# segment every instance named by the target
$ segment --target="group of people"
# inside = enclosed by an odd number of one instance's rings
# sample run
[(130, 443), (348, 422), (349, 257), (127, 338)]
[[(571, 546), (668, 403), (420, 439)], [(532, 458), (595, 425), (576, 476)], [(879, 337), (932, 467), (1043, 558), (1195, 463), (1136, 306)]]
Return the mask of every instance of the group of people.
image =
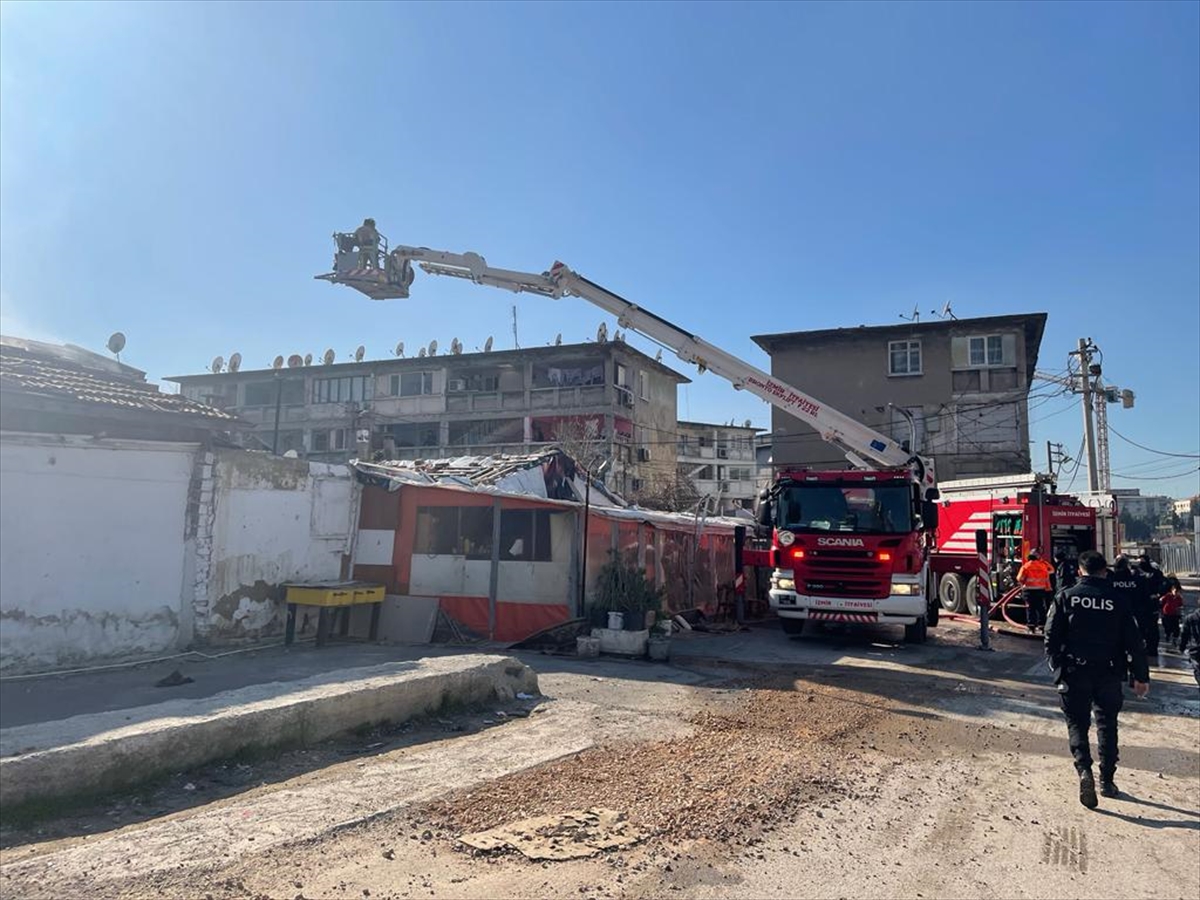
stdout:
[[(1068, 728), (1069, 743), (1079, 780), (1079, 800), (1085, 807), (1094, 808), (1099, 804), (1088, 735), (1094, 708), (1099, 752), (1099, 796), (1114, 798), (1121, 796), (1114, 780), (1118, 759), (1118, 714), (1123, 704), (1126, 677), (1136, 696), (1147, 697), (1150, 685), (1148, 653), (1157, 655), (1159, 614), (1168, 639), (1177, 638), (1181, 652), (1189, 649), (1196, 681), (1200, 684), (1200, 610), (1193, 611), (1180, 623), (1183, 601), (1179, 580), (1165, 575), (1143, 554), (1134, 568), (1127, 557), (1118, 557), (1111, 569), (1102, 554), (1087, 550), (1074, 561), (1062, 560), (1054, 570), (1033, 550), (1016, 578), (1031, 598), (1029, 628), (1044, 630), (1044, 649)], [(1044, 600), (1049, 604), (1044, 620), (1036, 617)]]

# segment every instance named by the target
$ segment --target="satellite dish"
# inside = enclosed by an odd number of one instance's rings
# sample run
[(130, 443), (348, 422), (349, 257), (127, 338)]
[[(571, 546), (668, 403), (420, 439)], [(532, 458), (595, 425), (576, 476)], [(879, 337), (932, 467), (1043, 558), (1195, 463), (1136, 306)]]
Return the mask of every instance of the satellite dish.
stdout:
[(426, 347), (421, 347), (418, 354), (418, 358), (426, 358)]
[(365, 348), (363, 345), (359, 345), (356, 349), (354, 353), (354, 358), (356, 362), (361, 362), (365, 355)]
[(484, 350), (483, 352), (491, 352), (493, 345), (493, 337), (489, 336), (485, 341)]
[(282, 355), (277, 355), (274, 359), (272, 365), (272, 369), (278, 370), (282, 368), (284, 364), (284, 359)]
[(331, 347), (325, 351), (322, 358), (325, 365), (331, 365), (334, 361), (335, 357), (335, 353)]
[(310, 366), (313, 358), (311, 353), (307, 353), (304, 357), (303, 362), (304, 366)]
[(745, 419), (743, 423), (743, 427), (747, 428), (751, 428), (752, 427), (752, 423), (751, 419)]
[(608, 339), (606, 323), (602, 322), (598, 328), (596, 334), (596, 341), (599, 343), (606, 343)]
[(451, 351), (452, 355), (460, 355), (462, 351), (462, 346), (460, 341), (456, 337), (452, 339), (451, 347)]
[(237, 372), (239, 369), (242, 361), (242, 357), (240, 353), (236, 352), (231, 355), (231, 356), (228, 362), (228, 367), (230, 372)]
[(222, 356), (216, 356), (213, 360), (210, 366), (211, 371), (214, 373), (220, 373), (224, 365), (224, 360)]
[(114, 354), (119, 354), (125, 346), (126, 342), (126, 338), (124, 334), (120, 332), (114, 332), (109, 338), (107, 342), (107, 348)]
[(400, 340), (397, 344), (394, 351), (394, 355), (397, 357), (404, 357), (404, 342)]
[(288, 357), (287, 364), (289, 368), (296, 368), (303, 365), (303, 358), (298, 354), (293, 354)]
[(655, 357), (655, 361), (657, 362), (661, 362), (662, 360), (662, 349), (658, 350)]
[(562, 333), (557, 333), (554, 344), (559, 347), (562, 343)]
[(437, 355), (438, 343), (436, 339), (435, 339), (430, 342), (428, 349), (428, 355), (432, 357)]

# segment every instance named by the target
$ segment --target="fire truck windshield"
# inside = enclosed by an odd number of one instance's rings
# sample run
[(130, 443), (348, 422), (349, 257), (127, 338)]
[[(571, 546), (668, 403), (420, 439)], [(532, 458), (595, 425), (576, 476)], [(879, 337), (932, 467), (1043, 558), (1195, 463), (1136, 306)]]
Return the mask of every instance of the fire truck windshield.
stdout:
[(776, 528), (794, 531), (829, 531), (863, 533), (908, 533), (913, 527), (909, 488), (903, 484), (885, 485), (823, 483), (791, 484), (779, 492), (776, 508)]

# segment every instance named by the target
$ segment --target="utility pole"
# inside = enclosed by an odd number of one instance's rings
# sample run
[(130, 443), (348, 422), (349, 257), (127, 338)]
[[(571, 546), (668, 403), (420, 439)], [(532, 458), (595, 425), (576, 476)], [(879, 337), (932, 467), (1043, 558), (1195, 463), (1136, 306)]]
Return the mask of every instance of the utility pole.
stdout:
[(1079, 338), (1078, 343), (1078, 350), (1070, 355), (1078, 355), (1080, 359), (1079, 368), (1080, 375), (1086, 450), (1088, 466), (1088, 486), (1089, 492), (1099, 491), (1099, 482), (1095, 434), (1093, 416), (1091, 358), (1095, 347), (1090, 338)]

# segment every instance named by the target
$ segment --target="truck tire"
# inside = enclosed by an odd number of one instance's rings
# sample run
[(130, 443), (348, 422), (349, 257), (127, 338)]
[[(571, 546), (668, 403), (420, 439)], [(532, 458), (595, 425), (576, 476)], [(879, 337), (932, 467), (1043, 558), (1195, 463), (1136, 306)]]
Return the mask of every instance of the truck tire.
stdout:
[(963, 578), (957, 574), (947, 573), (942, 576), (938, 585), (938, 598), (941, 608), (949, 612), (962, 612), (965, 608), (964, 599), (966, 590)]
[(967, 581), (964, 598), (965, 600), (966, 611), (972, 616), (978, 616), (979, 611), (978, 598), (978, 576), (974, 575)]
[(927, 619), (923, 616), (918, 618), (916, 622), (910, 625), (905, 625), (905, 642), (911, 644), (921, 644), (926, 642), (928, 636), (927, 629)]
[(780, 619), (783, 631), (786, 635), (793, 636), (803, 635), (805, 620), (801, 619), (781, 617)]

